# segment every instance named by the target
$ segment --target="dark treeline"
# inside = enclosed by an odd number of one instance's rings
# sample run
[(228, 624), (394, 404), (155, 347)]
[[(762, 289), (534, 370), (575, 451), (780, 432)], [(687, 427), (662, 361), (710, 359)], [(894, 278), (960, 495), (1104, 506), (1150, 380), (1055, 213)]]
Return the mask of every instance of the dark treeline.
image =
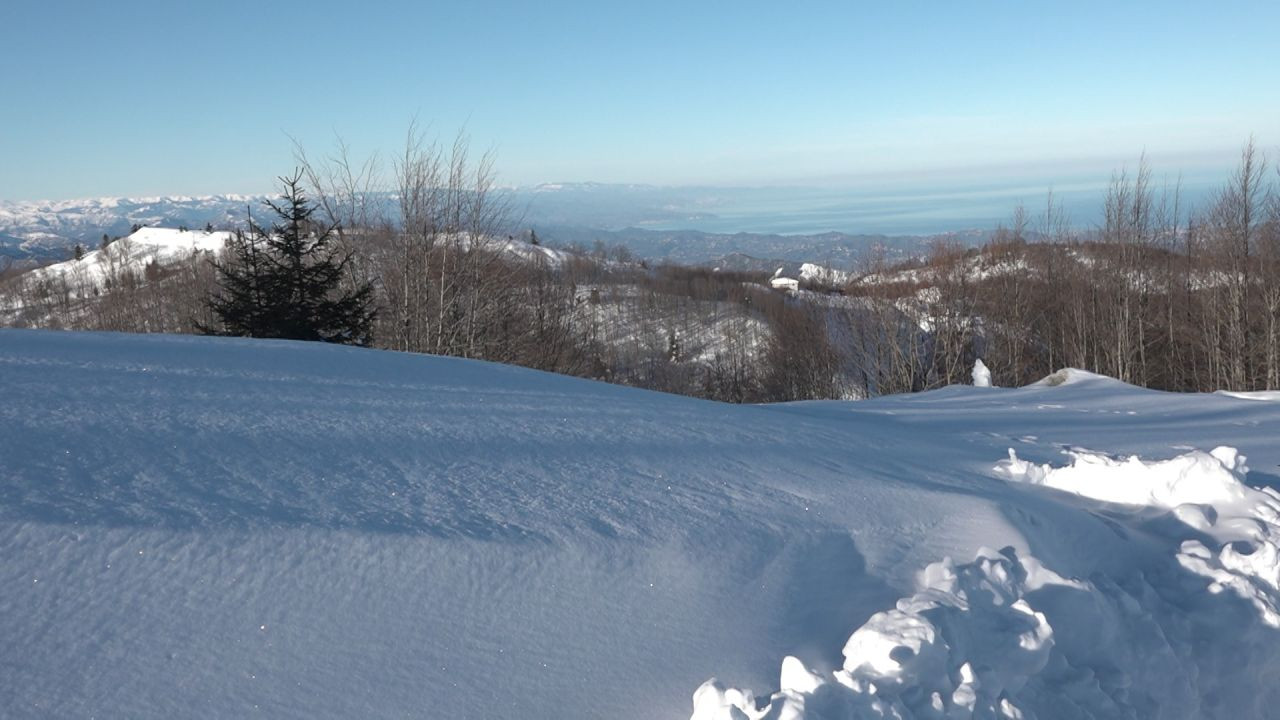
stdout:
[[(938, 245), (929, 256), (896, 266), (870, 261), (866, 272), (842, 289), (812, 286), (793, 293), (770, 290), (767, 274), (647, 264), (620, 247), (549, 248), (527, 230), (496, 187), (491, 157), (471, 158), (465, 138), (444, 147), (427, 143), (411, 128), (404, 149), (385, 169), (375, 160), (353, 163), (343, 149), (319, 163), (298, 152), (300, 172), (286, 192), (297, 226), (280, 225), (271, 208), (259, 208), (246, 227), (217, 258), (203, 252), (160, 264), (130, 247), (130, 239), (109, 239), (60, 273), (8, 272), (0, 280), (0, 315), (9, 325), (141, 332), (238, 334), (351, 342), (385, 349), (489, 360), (732, 403), (855, 397), (922, 390), (968, 380), (974, 359), (983, 358), (999, 385), (1025, 385), (1068, 365), (1103, 373), (1136, 384), (1172, 390), (1280, 388), (1280, 207), (1273, 174), (1249, 143), (1238, 168), (1207, 208), (1184, 208), (1176, 185), (1156, 187), (1147, 163), (1112, 178), (1101, 227), (1080, 233), (1051, 196), (1037, 213), (1020, 209), (984, 248)], [(225, 312), (236, 291), (248, 298), (260, 287), (285, 287), (264, 275), (253, 282), (252, 266), (310, 268), (327, 278), (318, 290), (282, 292), (266, 324), (244, 325)], [(307, 297), (314, 308), (362, 295), (360, 323), (296, 333), (288, 329), (289, 297)], [(258, 256), (291, 235), (296, 258)], [(333, 273), (298, 253), (321, 246)], [(400, 199), (398, 205), (369, 201), (389, 193)]]

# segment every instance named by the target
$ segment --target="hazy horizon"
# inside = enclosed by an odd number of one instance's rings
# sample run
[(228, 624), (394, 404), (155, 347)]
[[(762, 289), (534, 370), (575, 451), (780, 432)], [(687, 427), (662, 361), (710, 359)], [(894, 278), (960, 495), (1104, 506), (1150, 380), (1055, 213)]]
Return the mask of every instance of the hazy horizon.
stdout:
[[(856, 235), (927, 236), (954, 232), (983, 231), (1010, 224), (1015, 208), (1024, 207), (1032, 229), (1040, 222), (1050, 195), (1073, 229), (1088, 230), (1100, 225), (1110, 175), (1064, 182), (966, 179), (903, 187), (887, 184), (855, 187), (783, 186), (761, 187), (630, 185), (587, 183), (563, 183), (502, 189), (511, 205), (512, 226), (545, 230), (577, 228), (613, 231), (634, 228), (659, 231), (697, 231), (719, 234), (813, 235), (832, 232)], [(0, 201), (0, 226), (39, 228), (44, 219), (68, 212), (72, 215), (155, 218), (159, 212), (178, 224), (203, 225), (206, 212), (227, 212), (236, 199), (251, 202), (261, 195), (253, 193), (221, 193), (205, 196), (174, 195), (125, 198), (91, 198), (25, 201)], [(1226, 180), (1226, 173), (1179, 175), (1154, 171), (1152, 180), (1156, 203), (1176, 194), (1181, 217), (1203, 209)]]

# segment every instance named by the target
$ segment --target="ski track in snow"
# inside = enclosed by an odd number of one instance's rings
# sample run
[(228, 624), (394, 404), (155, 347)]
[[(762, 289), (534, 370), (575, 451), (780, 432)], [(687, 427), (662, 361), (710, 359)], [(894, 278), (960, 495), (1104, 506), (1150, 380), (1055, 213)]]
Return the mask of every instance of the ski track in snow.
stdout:
[(1022, 389), (958, 387), (880, 400), (735, 407), (470, 361), (284, 342), (0, 330), (0, 678), (0, 715), (7, 717), (386, 717), (694, 718), (1266, 717), (1277, 702), (1273, 679), (1280, 666), (1277, 620), (1280, 404), (1222, 395), (1165, 395), (1074, 370)]

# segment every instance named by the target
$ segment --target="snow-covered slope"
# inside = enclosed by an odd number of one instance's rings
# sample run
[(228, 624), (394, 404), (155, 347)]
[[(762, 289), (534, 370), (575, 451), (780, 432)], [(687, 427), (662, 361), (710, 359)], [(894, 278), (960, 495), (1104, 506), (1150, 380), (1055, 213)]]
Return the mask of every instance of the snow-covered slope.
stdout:
[[(218, 252), (234, 234), (230, 231), (196, 231), (157, 227), (144, 227), (102, 248), (89, 251), (79, 260), (69, 260), (45, 266), (29, 272), (28, 279), (34, 281), (54, 277), (64, 277), (74, 284), (100, 287), (107, 276), (126, 267), (140, 273), (148, 263), (155, 262), (163, 265), (188, 258), (195, 252)], [(567, 252), (514, 240), (493, 238), (485, 242), (485, 246), (506, 254), (517, 260), (528, 262), (544, 262), (557, 267), (564, 264), (568, 256)], [(468, 243), (468, 239), (464, 236), (459, 242)]]
[[(1280, 636), (1273, 624), (1277, 583), (1275, 494), (1257, 488), (1280, 483), (1280, 404), (1213, 395), (1183, 396), (1143, 391), (1094, 375), (1024, 389), (960, 388), (854, 403), (728, 406), (464, 360), (285, 342), (0, 330), (0, 717), (388, 717), (673, 718), (696, 717), (1266, 717), (1277, 704)], [(1137, 482), (1161, 501), (1138, 505), (1106, 488)], [(755, 688), (758, 704), (730, 687)]]
[(835, 287), (843, 287), (852, 279), (853, 274), (847, 271), (826, 267), (812, 263), (803, 263), (799, 268), (799, 278), (804, 281), (813, 282)]
[(108, 277), (126, 270), (141, 274), (149, 263), (165, 264), (188, 258), (194, 253), (201, 252), (213, 253), (221, 250), (233, 233), (226, 231), (203, 232), (164, 228), (142, 228), (104, 247), (86, 252), (81, 259), (64, 261), (36, 269), (27, 274), (27, 281), (38, 282), (43, 279), (61, 277), (82, 292), (88, 289), (101, 288)]

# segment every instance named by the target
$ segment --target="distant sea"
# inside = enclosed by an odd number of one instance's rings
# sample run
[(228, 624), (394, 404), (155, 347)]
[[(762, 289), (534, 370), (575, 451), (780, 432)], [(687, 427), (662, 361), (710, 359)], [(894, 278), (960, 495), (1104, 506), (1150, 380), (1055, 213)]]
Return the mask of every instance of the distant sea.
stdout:
[[(976, 229), (985, 230), (1010, 224), (1016, 206), (1023, 204), (1032, 229), (1038, 229), (1045, 215), (1050, 183), (1018, 185), (900, 190), (855, 189), (851, 190), (782, 187), (720, 191), (715, 196), (702, 198), (696, 208), (679, 208), (689, 213), (680, 217), (656, 218), (640, 226), (657, 230), (695, 230), (718, 233), (812, 234), (835, 231), (851, 234), (927, 235)], [(1107, 180), (1053, 187), (1053, 200), (1063, 208), (1073, 229), (1089, 229), (1102, 224)], [(1188, 208), (1204, 206), (1222, 181), (1206, 179), (1182, 182), (1180, 200), (1184, 218)], [(1163, 183), (1153, 183), (1159, 201)]]

